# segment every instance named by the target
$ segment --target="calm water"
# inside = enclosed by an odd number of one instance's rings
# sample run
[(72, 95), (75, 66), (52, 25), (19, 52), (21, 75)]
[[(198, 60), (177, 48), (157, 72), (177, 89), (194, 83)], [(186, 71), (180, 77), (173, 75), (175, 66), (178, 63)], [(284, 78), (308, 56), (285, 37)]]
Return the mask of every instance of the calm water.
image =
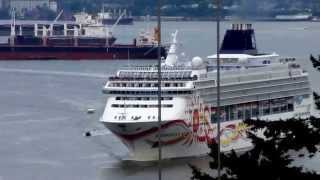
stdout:
[[(130, 164), (120, 160), (127, 152), (124, 146), (111, 134), (87, 138), (82, 135), (87, 130), (104, 128), (97, 122), (103, 110), (106, 98), (101, 92), (107, 76), (115, 72), (118, 67), (130, 64), (136, 64), (155, 63), (155, 61), (121, 61), (22, 61), (16, 62), (0, 61), (0, 180), (18, 180), (25, 179), (32, 180), (81, 179), (85, 180), (100, 179), (104, 180), (115, 179), (157, 179), (157, 169), (155, 164)], [(320, 32), (320, 23), (296, 23), (259, 22), (254, 24), (256, 32), (258, 47), (261, 51), (270, 52), (276, 52), (281, 55), (298, 57), (302, 65), (309, 70), (313, 87), (318, 90), (320, 86), (317, 80), (318, 74), (311, 67), (308, 58), (311, 54), (320, 54), (319, 42)], [(179, 38), (188, 57), (198, 56), (205, 57), (215, 52), (215, 24), (211, 22), (172, 22), (163, 24), (164, 32), (164, 42), (170, 42), (169, 35), (177, 29), (180, 31)], [(164, 163), (164, 179), (189, 179), (192, 174), (186, 163), (191, 162), (207, 170), (207, 158), (175, 161), (168, 161)], [(137, 23), (133, 26), (117, 27), (114, 32), (121, 42), (129, 42), (142, 29), (148, 26), (144, 23)], [(299, 162), (309, 167), (320, 171), (319, 156), (311, 160)], [(90, 115), (86, 114), (87, 108), (95, 108), (97, 113)], [(223, 23), (221, 32), (223, 33), (230, 23)], [(150, 28), (155, 24), (149, 23)]]

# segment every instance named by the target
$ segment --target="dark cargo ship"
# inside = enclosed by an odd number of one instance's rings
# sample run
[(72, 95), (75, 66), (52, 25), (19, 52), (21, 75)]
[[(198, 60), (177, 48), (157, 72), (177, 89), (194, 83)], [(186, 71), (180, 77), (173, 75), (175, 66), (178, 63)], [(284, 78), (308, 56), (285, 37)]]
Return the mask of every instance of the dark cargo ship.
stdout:
[[(106, 42), (100, 39), (91, 39), (88, 42), (88, 39), (76, 39), (74, 38), (61, 42), (57, 39), (53, 39), (49, 38), (45, 40), (41, 38), (21, 36), (14, 37), (16, 41), (14, 44), (9, 41), (8, 44), (4, 44), (0, 45), (0, 60), (35, 60), (39, 59), (48, 60), (58, 59), (65, 60), (87, 60), (94, 59), (98, 60), (119, 59), (157, 59), (157, 46), (153, 45), (144, 45), (140, 46), (136, 44), (128, 45), (112, 44), (114, 45), (106, 45)], [(166, 52), (165, 47), (161, 47), (162, 56), (166, 56)], [(92, 40), (93, 40), (93, 43), (87, 43)]]
[[(71, 27), (67, 25), (63, 25), (62, 35), (54, 35), (54, 30), (58, 29), (51, 24), (45, 25), (34, 24), (34, 35), (25, 35), (21, 32), (23, 28), (17, 28), (14, 23), (11, 28), (11, 33), (6, 44), (0, 44), (0, 60), (82, 60), (99, 60), (122, 59), (157, 59), (158, 55), (157, 30), (152, 36), (148, 33), (140, 34), (140, 36), (133, 40), (132, 44), (115, 44), (116, 39), (112, 34), (112, 33), (105, 29), (107, 27), (95, 26), (74, 25)], [(163, 45), (161, 48), (161, 54), (164, 58), (166, 55), (166, 49)]]

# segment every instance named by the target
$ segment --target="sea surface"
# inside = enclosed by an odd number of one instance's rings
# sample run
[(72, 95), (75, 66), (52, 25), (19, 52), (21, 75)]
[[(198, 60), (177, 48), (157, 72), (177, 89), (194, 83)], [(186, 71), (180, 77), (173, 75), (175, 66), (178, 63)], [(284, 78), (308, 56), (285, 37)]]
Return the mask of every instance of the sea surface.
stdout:
[[(157, 164), (151, 163), (135, 164), (120, 160), (126, 155), (127, 151), (117, 138), (108, 131), (104, 134), (85, 138), (84, 133), (90, 130), (103, 130), (104, 128), (98, 121), (103, 111), (106, 100), (106, 96), (102, 94), (102, 88), (108, 77), (116, 71), (120, 66), (143, 64), (152, 64), (157, 62), (150, 60), (137, 61), (123, 60), (101, 61), (37, 61), (0, 61), (0, 180), (74, 180), (126, 180), (157, 179)], [(257, 44), (260, 51), (265, 52), (276, 52), (282, 56), (297, 57), (301, 65), (310, 72), (312, 85), (316, 91), (320, 91), (319, 73), (312, 69), (308, 59), (311, 54), (320, 55), (320, 22), (254, 22)], [(187, 59), (197, 55), (203, 58), (216, 52), (216, 26), (214, 22), (165, 22), (162, 26), (164, 43), (170, 43), (170, 36), (175, 30), (179, 30), (178, 38)], [(200, 158), (165, 161), (163, 165), (163, 179), (190, 179), (191, 171), (187, 164), (193, 164), (207, 171), (209, 157)], [(119, 26), (114, 29), (114, 33), (118, 38), (118, 42), (125, 43), (132, 42), (132, 40), (141, 30), (154, 27), (155, 23), (136, 22), (133, 26)], [(311, 160), (300, 160), (295, 163), (320, 172), (320, 154)], [(222, 35), (232, 22), (222, 22), (221, 35)], [(95, 114), (87, 114), (88, 107), (96, 109)]]

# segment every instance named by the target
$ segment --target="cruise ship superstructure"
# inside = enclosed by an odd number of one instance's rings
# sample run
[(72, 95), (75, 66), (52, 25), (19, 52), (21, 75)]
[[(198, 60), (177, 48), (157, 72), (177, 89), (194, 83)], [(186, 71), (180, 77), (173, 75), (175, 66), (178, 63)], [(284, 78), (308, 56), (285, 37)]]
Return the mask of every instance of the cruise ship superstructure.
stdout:
[[(254, 32), (251, 25), (236, 24), (226, 33), (221, 50), (221, 62), (223, 69), (221, 73), (221, 112), (220, 116), (222, 121), (221, 137), (222, 151), (238, 150), (247, 149), (251, 144), (249, 139), (245, 135), (246, 125), (241, 121), (248, 118), (270, 120), (286, 119), (294, 117), (299, 118), (309, 117), (312, 107), (311, 91), (307, 72), (302, 69), (291, 59), (282, 60), (275, 54), (258, 54), (255, 45)], [(166, 59), (162, 66), (162, 108), (161, 139), (163, 158), (174, 158), (205, 155), (210, 151), (207, 144), (215, 143), (217, 131), (216, 122), (217, 117), (216, 110), (216, 69), (214, 65), (216, 60), (216, 55), (209, 56), (209, 64), (198, 57), (193, 58), (191, 62), (184, 64), (180, 63), (176, 51), (177, 47), (176, 34)], [(140, 161), (156, 160), (158, 156), (158, 118), (157, 91), (158, 83), (157, 66), (141, 66), (139, 67), (128, 67), (118, 70), (115, 76), (109, 78), (103, 90), (107, 97), (106, 107), (100, 121), (127, 146), (130, 153), (130, 159)]]

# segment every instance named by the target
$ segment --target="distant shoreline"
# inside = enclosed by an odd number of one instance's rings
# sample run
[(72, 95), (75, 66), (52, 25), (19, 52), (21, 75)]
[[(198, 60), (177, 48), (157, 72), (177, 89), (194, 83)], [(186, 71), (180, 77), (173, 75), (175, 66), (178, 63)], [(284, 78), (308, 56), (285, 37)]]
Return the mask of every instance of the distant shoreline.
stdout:
[[(314, 17), (307, 19), (278, 19), (270, 17), (264, 18), (265, 17), (259, 18), (250, 18), (244, 19), (229, 17), (225, 16), (227, 17), (222, 18), (221, 21), (248, 21), (269, 22), (320, 22), (320, 17)], [(161, 19), (164, 22), (197, 22), (216, 21), (216, 17), (193, 17), (173, 16), (162, 16)], [(153, 21), (157, 21), (157, 17), (155, 16), (151, 16), (148, 18), (145, 16), (134, 16), (132, 17), (135, 22)], [(17, 19), (17, 23), (30, 24), (33, 22), (45, 23), (49, 24), (53, 22), (49, 20), (35, 20)], [(74, 21), (66, 20), (61, 20), (54, 23), (57, 24), (61, 24), (65, 23), (70, 24), (74, 24), (75, 22)], [(0, 19), (0, 24), (9, 24), (11, 23), (11, 19)]]
[[(300, 22), (305, 21), (316, 22), (320, 21), (320, 19), (319, 17), (315, 17), (308, 19), (278, 19), (271, 17), (254, 18), (244, 19), (234, 18), (226, 17), (221, 19), (223, 21), (255, 21), (278, 22)], [(162, 16), (161, 19), (162, 21), (167, 22), (174, 21), (174, 22), (193, 21), (200, 21), (198, 22), (205, 21), (216, 21), (216, 18), (214, 17), (192, 17), (174, 16)], [(149, 19), (151, 21), (157, 21), (157, 17), (153, 16), (151, 16), (148, 18), (146, 16), (135, 16), (133, 17), (134, 21), (147, 21), (147, 19)]]

